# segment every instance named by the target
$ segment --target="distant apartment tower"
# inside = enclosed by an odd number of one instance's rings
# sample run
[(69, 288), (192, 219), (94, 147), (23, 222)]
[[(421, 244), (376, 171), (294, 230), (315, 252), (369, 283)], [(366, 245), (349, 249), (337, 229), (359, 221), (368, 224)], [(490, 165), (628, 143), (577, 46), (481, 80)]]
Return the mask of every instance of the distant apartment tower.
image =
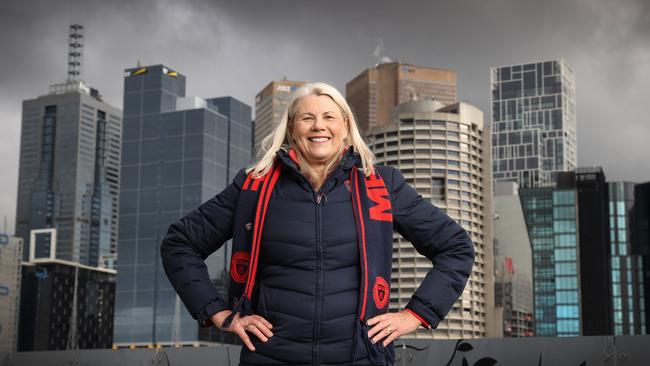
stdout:
[[(403, 173), (407, 183), (411, 184), (422, 196), (444, 211), (466, 229), (475, 245), (476, 261), (466, 289), (447, 316), (434, 332), (421, 328), (407, 337), (420, 338), (480, 338), (488, 335), (488, 322), (494, 318), (493, 309), (493, 283), (491, 181), (489, 158), (489, 133), (481, 111), (467, 103), (457, 103), (446, 106), (438, 101), (422, 100), (406, 102), (395, 107), (392, 113), (391, 123), (374, 129), (367, 136), (368, 144), (376, 155), (377, 163), (398, 168)], [(404, 307), (431, 267), (431, 261), (418, 254), (412, 244), (396, 234), (394, 238), (393, 267), (390, 307), (394, 311)]]
[(22, 239), (4, 234), (0, 234), (0, 353), (16, 352), (18, 329), (18, 320), (20, 299), (21, 277), (21, 267), (23, 244)]
[(290, 98), (292, 94), (296, 89), (304, 84), (304, 82), (298, 81), (290, 81), (285, 79), (271, 82), (258, 93), (255, 100), (255, 117), (254, 140), (254, 147), (253, 156), (260, 158), (262, 153), (262, 143), (264, 138), (270, 134), (279, 123), (287, 107)]
[[(197, 321), (193, 320), (177, 297), (162, 268), (159, 251), (160, 244), (170, 225), (224, 189), (238, 170), (251, 163), (251, 107), (231, 97), (206, 99), (185, 96), (186, 77), (162, 64), (126, 69), (124, 80), (124, 123), (120, 222), (119, 247), (114, 339), (117, 346), (145, 346), (179, 344), (196, 344), (200, 341)], [(230, 258), (224, 248), (206, 259), (210, 277), (222, 284), (227, 276), (226, 258)]]
[(558, 172), (555, 187), (524, 188), (520, 190), (528, 230), (533, 250), (535, 325), (535, 336), (573, 336), (608, 335), (613, 333), (610, 258), (608, 190), (604, 174), (600, 168), (580, 168), (572, 172)]
[[(86, 266), (78, 263), (49, 258), (24, 263), (22, 270), (22, 281), (20, 311), (20, 327), (18, 339), (18, 351), (36, 351), (82, 349), (109, 349), (113, 343), (113, 316), (115, 296), (115, 271), (110, 269)], [(75, 307), (75, 291), (77, 299)]]
[(398, 62), (379, 64), (373, 68), (366, 69), (346, 84), (346, 98), (355, 116), (357, 123), (362, 131), (367, 132), (391, 122), (390, 117), (391, 110), (399, 104), (414, 99), (426, 99), (435, 98), (446, 104), (454, 103), (457, 99), (457, 75), (455, 70), (422, 67)]
[(633, 228), (635, 224), (634, 215), (635, 197), (634, 192), (635, 184), (628, 182), (609, 182), (608, 186), (609, 190), (609, 218), (611, 249), (611, 267), (613, 306), (614, 335), (625, 335), (646, 334), (646, 320), (644, 312), (645, 308), (644, 299), (643, 256), (633, 253), (632, 243)]
[(495, 303), (503, 312), (503, 336), (508, 337), (521, 337), (534, 335), (533, 320), (533, 284), (532, 253), (524, 215), (518, 191), (518, 185), (514, 182), (496, 182), (494, 188), (494, 250), (496, 283), (495, 294)]
[(495, 67), (491, 69), (492, 111), (492, 138), (493, 176), (495, 181), (515, 181), (523, 188), (549, 185), (553, 183), (556, 172), (573, 170), (577, 167), (575, 88), (575, 78), (573, 70), (567, 62), (561, 59), (557, 60)]

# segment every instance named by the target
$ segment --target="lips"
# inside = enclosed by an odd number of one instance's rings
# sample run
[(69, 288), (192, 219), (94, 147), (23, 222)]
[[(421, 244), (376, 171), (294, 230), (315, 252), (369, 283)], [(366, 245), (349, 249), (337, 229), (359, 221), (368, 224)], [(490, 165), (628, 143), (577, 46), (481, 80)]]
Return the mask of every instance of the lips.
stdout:
[(317, 136), (319, 137), (311, 137), (307, 139), (311, 142), (320, 143), (326, 142), (332, 139), (329, 137), (323, 137)]

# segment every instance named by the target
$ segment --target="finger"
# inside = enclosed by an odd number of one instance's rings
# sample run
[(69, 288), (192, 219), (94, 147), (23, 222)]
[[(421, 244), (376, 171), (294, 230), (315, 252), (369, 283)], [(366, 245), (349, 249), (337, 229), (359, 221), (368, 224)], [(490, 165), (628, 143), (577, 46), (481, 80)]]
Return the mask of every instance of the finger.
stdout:
[(268, 329), (272, 329), (273, 327), (271, 323), (267, 320), (261, 316), (257, 315), (256, 314), (255, 319), (262, 322)]
[(400, 333), (402, 332), (395, 330), (384, 339), (383, 343), (384, 347), (387, 346), (402, 334)]
[(268, 339), (260, 330), (257, 326), (253, 325), (249, 325), (248, 330), (250, 332), (255, 335), (263, 342), (267, 342), (268, 340)]
[(369, 338), (378, 333), (388, 326), (388, 323), (386, 322), (380, 322), (370, 329), (368, 333)]
[(253, 323), (257, 329), (261, 331), (266, 337), (269, 337), (273, 336), (273, 335), (272, 331), (268, 328), (264, 322), (260, 321)]
[[(372, 338), (372, 343), (376, 343), (389, 336), (396, 331), (392, 327), (386, 326)], [(383, 324), (385, 323), (381, 323), (379, 324)]]
[(250, 351), (255, 351), (255, 348), (252, 343), (246, 332), (243, 328), (238, 328), (240, 329), (237, 329), (236, 333), (240, 338), (242, 341)]
[(387, 319), (388, 315), (389, 314), (383, 314), (376, 316), (367, 320), (366, 324), (369, 326), (371, 326), (379, 322)]

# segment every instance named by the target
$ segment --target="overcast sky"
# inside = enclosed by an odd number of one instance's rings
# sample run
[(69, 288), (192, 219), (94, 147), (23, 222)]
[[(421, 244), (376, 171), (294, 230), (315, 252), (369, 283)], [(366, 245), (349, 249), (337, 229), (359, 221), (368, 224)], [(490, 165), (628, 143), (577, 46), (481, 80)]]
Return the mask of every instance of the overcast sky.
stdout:
[(187, 76), (187, 95), (210, 97), (231, 95), (253, 106), (254, 95), (270, 81), (285, 76), (290, 79), (331, 82), (343, 92), (346, 83), (360, 72), (387, 58), (422, 66), (450, 68), (458, 71), (458, 97), (481, 108), (489, 122), (489, 67), (507, 64), (563, 58), (576, 70), (578, 166), (603, 166), (608, 181), (650, 181), (650, 119), (648, 109), (650, 98), (650, 0), (591, 0), (361, 1), (248, 1), (132, 0), (128, 1), (4, 0), (0, 17), (0, 124), (0, 217), (7, 216), (9, 232), (13, 232), (17, 189), (21, 112), (21, 101), (46, 94), (50, 84), (63, 82), (66, 78), (68, 25), (79, 21), (87, 28), (83, 78), (100, 91), (106, 102), (122, 108), (123, 70), (138, 64), (165, 64)]

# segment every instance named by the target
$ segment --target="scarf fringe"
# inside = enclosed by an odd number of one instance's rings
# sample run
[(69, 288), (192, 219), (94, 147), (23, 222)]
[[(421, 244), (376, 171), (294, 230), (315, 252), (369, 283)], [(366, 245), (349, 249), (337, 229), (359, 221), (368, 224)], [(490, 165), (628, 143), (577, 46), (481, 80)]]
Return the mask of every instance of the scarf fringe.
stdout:
[(235, 316), (239, 313), (240, 317), (247, 316), (252, 314), (252, 305), (250, 300), (244, 294), (239, 300), (234, 307), (231, 313), (224, 321), (222, 325), (223, 329), (230, 327)]

